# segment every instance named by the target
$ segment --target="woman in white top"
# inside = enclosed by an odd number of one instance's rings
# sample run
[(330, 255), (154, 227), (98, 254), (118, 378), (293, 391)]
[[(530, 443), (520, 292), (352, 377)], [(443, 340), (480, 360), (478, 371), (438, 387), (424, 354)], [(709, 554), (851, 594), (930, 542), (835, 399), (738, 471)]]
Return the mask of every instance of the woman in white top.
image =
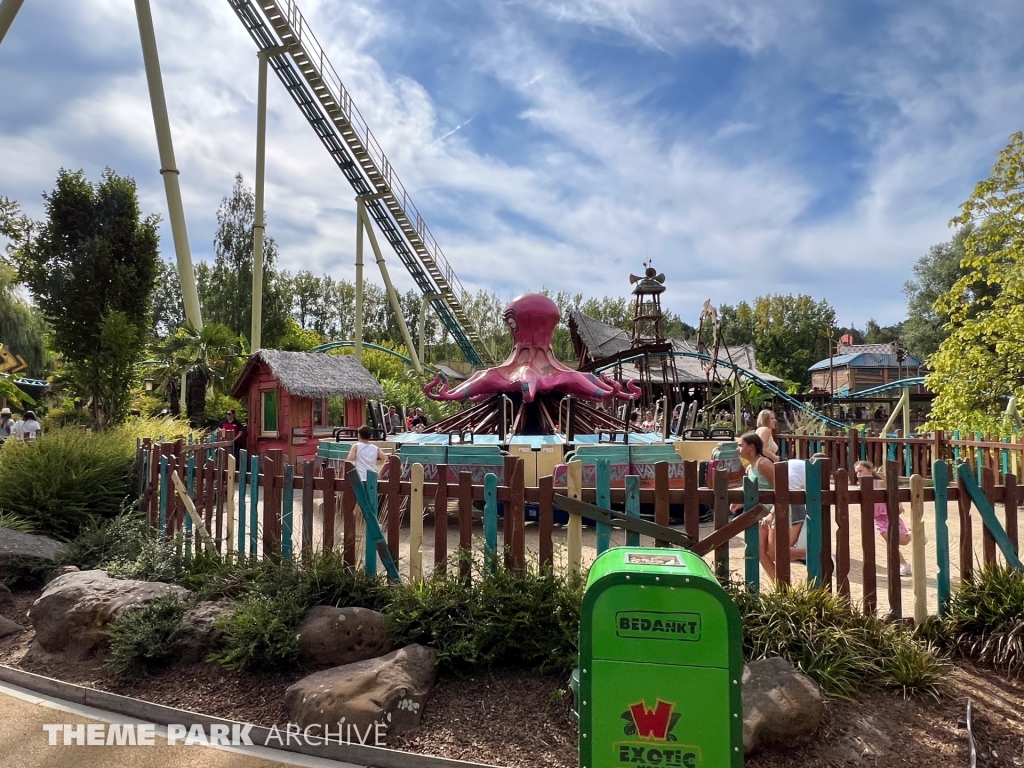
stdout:
[(24, 412), (22, 419), (16, 422), (11, 429), (12, 435), (20, 442), (35, 440), (38, 434), (41, 430), (41, 425), (36, 419), (34, 412), (30, 410)]
[(765, 409), (758, 414), (756, 432), (761, 439), (763, 444), (764, 456), (769, 459), (772, 463), (779, 461), (778, 446), (772, 435), (778, 426), (777, 418), (773, 411)]
[(362, 482), (366, 481), (368, 472), (372, 470), (379, 473), (384, 460), (383, 452), (376, 446), (371, 444), (372, 431), (370, 427), (363, 425), (358, 432), (358, 442), (353, 445), (346, 459), (353, 463), (357, 474)]

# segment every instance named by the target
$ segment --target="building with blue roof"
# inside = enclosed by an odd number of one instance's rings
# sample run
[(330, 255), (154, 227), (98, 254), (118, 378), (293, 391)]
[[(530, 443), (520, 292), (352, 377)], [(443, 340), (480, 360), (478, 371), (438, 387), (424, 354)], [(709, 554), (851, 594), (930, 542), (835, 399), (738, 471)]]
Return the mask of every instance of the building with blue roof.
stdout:
[(907, 353), (901, 363), (892, 344), (863, 344), (859, 345), (839, 343), (836, 356), (819, 361), (810, 367), (812, 391), (831, 392), (836, 396), (845, 396), (904, 379), (922, 375), (922, 361)]

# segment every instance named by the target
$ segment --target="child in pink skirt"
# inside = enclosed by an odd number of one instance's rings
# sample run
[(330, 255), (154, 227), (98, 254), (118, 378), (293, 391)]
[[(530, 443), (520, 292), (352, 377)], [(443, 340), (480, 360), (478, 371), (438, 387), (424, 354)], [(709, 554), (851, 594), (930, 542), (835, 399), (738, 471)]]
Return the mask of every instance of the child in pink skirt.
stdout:
[[(886, 502), (879, 502), (874, 505), (874, 520), (876, 529), (888, 546), (888, 511)], [(854, 468), (857, 478), (873, 478), (875, 488), (885, 488), (885, 482), (877, 473), (873, 465), (866, 461), (855, 462)], [(898, 520), (899, 530), (899, 546), (910, 544), (911, 536), (901, 516)], [(900, 576), (911, 576), (911, 570), (902, 553), (898, 550), (900, 562)], [(903, 514), (902, 504), (899, 508), (899, 515)]]

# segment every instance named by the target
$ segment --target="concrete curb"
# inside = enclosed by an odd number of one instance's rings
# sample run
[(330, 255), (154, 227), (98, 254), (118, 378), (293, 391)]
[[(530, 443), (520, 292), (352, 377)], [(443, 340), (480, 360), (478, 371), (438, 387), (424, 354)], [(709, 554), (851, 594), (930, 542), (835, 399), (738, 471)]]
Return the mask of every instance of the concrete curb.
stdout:
[[(0, 681), (12, 685), (68, 702), (103, 710), (157, 725), (180, 724), (188, 726), (198, 724), (206, 727), (217, 724), (235, 725), (235, 721), (205, 715), (77, 685), (38, 675), (0, 664)], [(254, 725), (249, 732), (252, 743), (271, 749), (360, 765), (369, 768), (497, 768), (496, 766), (417, 754), (373, 746), (334, 743), (313, 745), (304, 742), (287, 744), (266, 743), (272, 729)]]

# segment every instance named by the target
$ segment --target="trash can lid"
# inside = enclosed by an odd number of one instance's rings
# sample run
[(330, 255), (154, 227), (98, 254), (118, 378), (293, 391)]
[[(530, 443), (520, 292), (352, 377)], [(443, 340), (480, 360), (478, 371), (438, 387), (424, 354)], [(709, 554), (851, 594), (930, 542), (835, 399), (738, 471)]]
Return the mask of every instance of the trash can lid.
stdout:
[(600, 579), (612, 573), (646, 573), (705, 578), (715, 582), (712, 570), (702, 558), (688, 550), (663, 548), (618, 547), (607, 550), (596, 559), (589, 572), (586, 588), (588, 590)]

